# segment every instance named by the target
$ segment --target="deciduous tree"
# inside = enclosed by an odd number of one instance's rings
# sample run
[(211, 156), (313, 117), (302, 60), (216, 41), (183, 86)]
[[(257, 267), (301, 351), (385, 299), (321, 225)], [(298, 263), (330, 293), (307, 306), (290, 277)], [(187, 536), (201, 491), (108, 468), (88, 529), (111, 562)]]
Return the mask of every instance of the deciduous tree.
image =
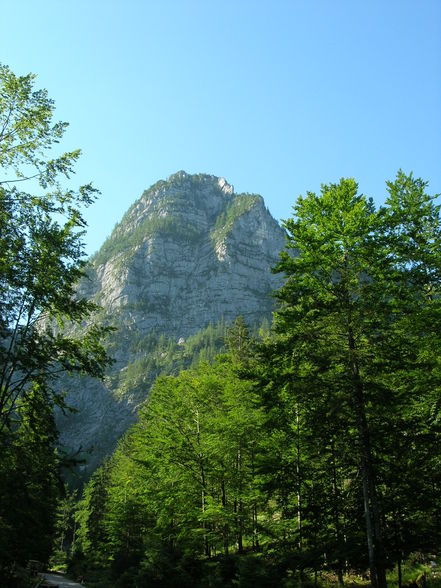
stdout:
[(79, 323), (86, 320), (94, 308), (91, 303), (75, 296), (75, 284), (82, 275), (85, 262), (82, 238), (86, 224), (80, 210), (94, 201), (98, 191), (89, 183), (75, 190), (65, 185), (81, 152), (55, 153), (68, 124), (53, 121), (55, 105), (44, 90), (34, 90), (35, 75), (17, 76), (6, 66), (0, 64), (0, 433), (13, 429), (18, 401), (25, 402), (34, 382), (43, 387), (50, 401), (62, 404), (62, 395), (52, 386), (58, 374), (65, 371), (101, 376), (108, 359), (100, 342), (103, 330), (90, 325), (77, 337), (60, 328), (53, 330), (54, 321), (61, 327), (67, 323)]
[(90, 184), (72, 190), (67, 184), (81, 151), (59, 152), (58, 145), (68, 124), (54, 121), (54, 103), (44, 90), (34, 90), (35, 75), (17, 76), (6, 66), (0, 64), (0, 469), (2, 473), (0, 487), (0, 542), (4, 556), (0, 564), (0, 582), (7, 582), (7, 567), (13, 561), (23, 563), (28, 559), (46, 559), (49, 554), (58, 486), (59, 462), (55, 447), (57, 435), (53, 417), (54, 404), (64, 407), (63, 392), (57, 385), (57, 376), (64, 372), (101, 376), (109, 360), (101, 342), (106, 330), (89, 323), (95, 305), (76, 296), (75, 285), (83, 274), (85, 258), (82, 240), (86, 224), (81, 211), (95, 200), (98, 191)]

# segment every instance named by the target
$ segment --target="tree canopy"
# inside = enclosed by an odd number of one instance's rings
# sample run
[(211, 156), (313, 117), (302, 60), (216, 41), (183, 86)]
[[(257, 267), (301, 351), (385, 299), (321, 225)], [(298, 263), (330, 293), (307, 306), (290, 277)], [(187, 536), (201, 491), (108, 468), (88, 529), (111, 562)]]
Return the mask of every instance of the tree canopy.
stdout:
[[(54, 121), (55, 106), (45, 90), (34, 90), (35, 75), (17, 76), (6, 66), (0, 64), (0, 468), (1, 472), (0, 493), (0, 576), (2, 585), (16, 585), (8, 575), (13, 561), (22, 563), (28, 559), (47, 559), (51, 551), (52, 531), (59, 485), (59, 458), (56, 451), (57, 434), (53, 418), (54, 404), (64, 407), (63, 392), (57, 383), (58, 376), (64, 372), (102, 376), (109, 359), (102, 345), (106, 329), (96, 327), (89, 321), (95, 305), (76, 296), (75, 284), (83, 274), (85, 259), (82, 240), (86, 225), (81, 210), (93, 202), (99, 192), (90, 184), (72, 190), (68, 182), (80, 154), (80, 150), (64, 153), (58, 151), (58, 145), (67, 127), (67, 123)], [(75, 333), (75, 325), (81, 325), (81, 332)]]
[[(62, 402), (62, 397), (51, 384), (61, 371), (88, 373), (92, 375), (102, 375), (107, 359), (100, 342), (103, 331), (91, 325), (78, 338), (53, 327), (55, 321), (59, 327), (67, 323), (78, 323), (85, 320), (94, 308), (90, 302), (75, 296), (75, 284), (82, 275), (85, 262), (82, 239), (86, 225), (80, 210), (94, 201), (98, 191), (90, 184), (82, 186), (75, 190), (64, 185), (73, 172), (73, 167), (80, 154), (80, 150), (51, 156), (66, 130), (67, 123), (53, 121), (55, 105), (44, 90), (34, 90), (35, 75), (30, 74), (19, 78), (6, 66), (0, 65), (0, 432), (11, 428), (17, 415), (16, 408), (18, 399), (24, 399), (35, 381), (53, 401)], [(23, 190), (24, 185), (31, 188), (32, 192)]]

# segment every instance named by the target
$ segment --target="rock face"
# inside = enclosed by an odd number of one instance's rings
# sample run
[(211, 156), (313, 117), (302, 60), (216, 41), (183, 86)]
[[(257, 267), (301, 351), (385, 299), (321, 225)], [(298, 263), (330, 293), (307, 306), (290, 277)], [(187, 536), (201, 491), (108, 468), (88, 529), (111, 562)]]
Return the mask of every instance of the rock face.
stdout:
[(148, 354), (154, 353), (152, 338), (162, 336), (182, 347), (188, 338), (209, 325), (223, 321), (227, 323), (242, 315), (249, 325), (260, 324), (264, 317), (270, 317), (273, 306), (271, 292), (280, 286), (280, 278), (270, 272), (285, 245), (284, 232), (266, 209), (261, 195), (237, 194), (225, 179), (209, 175), (189, 175), (181, 170), (166, 181), (159, 181), (142, 195), (128, 211), (99, 251), (91, 260), (87, 279), (79, 285), (79, 294), (97, 302), (104, 308), (97, 318), (118, 328), (109, 343), (109, 349), (116, 361), (104, 384), (83, 380), (66, 384), (68, 402), (78, 410), (76, 414), (58, 419), (62, 443), (72, 449), (80, 445), (85, 449), (92, 447), (87, 468), (92, 469), (113, 449), (118, 438), (136, 418), (136, 407), (146, 396), (154, 374), (145, 374), (134, 386), (129, 385), (124, 371), (134, 372), (133, 365), (147, 362)]

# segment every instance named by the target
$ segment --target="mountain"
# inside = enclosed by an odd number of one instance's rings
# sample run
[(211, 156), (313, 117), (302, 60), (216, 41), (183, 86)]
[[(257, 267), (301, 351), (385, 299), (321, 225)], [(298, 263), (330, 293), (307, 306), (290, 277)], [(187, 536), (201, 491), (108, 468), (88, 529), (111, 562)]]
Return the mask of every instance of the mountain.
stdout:
[(270, 273), (285, 245), (284, 231), (270, 215), (261, 196), (253, 194), (235, 194), (233, 187), (223, 178), (203, 174), (190, 175), (181, 170), (165, 181), (161, 180), (148, 189), (130, 208), (97, 253), (90, 260), (87, 276), (78, 287), (79, 295), (95, 301), (103, 307), (93, 319), (117, 328), (109, 338), (108, 348), (115, 361), (104, 382), (96, 382), (85, 378), (78, 380), (65, 379), (63, 384), (68, 402), (77, 412), (58, 416), (61, 443), (72, 453), (80, 447), (88, 453), (85, 474), (93, 470), (114, 447), (118, 439), (136, 418), (136, 408), (146, 397), (156, 374), (176, 371), (203, 357), (209, 358), (221, 347), (226, 325), (241, 315), (249, 326), (260, 325), (264, 319), (270, 320), (273, 303), (271, 294), (280, 284), (280, 277)]

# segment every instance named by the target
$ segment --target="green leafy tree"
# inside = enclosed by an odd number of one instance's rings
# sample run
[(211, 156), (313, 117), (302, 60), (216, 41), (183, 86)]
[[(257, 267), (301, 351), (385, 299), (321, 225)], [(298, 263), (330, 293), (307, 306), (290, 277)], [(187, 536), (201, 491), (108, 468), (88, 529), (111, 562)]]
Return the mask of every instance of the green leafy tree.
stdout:
[(3, 449), (0, 459), (0, 583), (6, 586), (15, 586), (10, 564), (15, 561), (23, 565), (28, 559), (47, 560), (51, 552), (57, 501), (59, 493), (58, 458), (56, 452), (56, 444), (57, 436), (51, 407), (43, 390), (36, 384), (28, 393), (26, 402), (18, 405), (17, 410), (20, 421), (16, 433)]
[(70, 491), (68, 485), (64, 483), (64, 488), (60, 493), (55, 514), (55, 519), (53, 543), (53, 550), (50, 561), (52, 567), (65, 566), (71, 553), (72, 545), (75, 541), (76, 529), (75, 513), (77, 508), (78, 498), (78, 489)]
[[(257, 551), (261, 543), (260, 526), (265, 515), (263, 495), (259, 491), (257, 470), (260, 428), (263, 417), (258, 397), (250, 381), (239, 373), (250, 354), (249, 336), (242, 321), (232, 329), (230, 345), (238, 353), (218, 357), (213, 366), (203, 362), (196, 368), (182, 372), (177, 376), (163, 376), (158, 378), (145, 405), (141, 410), (139, 423), (122, 439), (111, 461), (110, 473), (100, 493), (101, 501), (92, 500), (103, 473), (95, 473), (85, 490), (79, 513), (80, 528), (77, 539), (93, 562), (111, 560), (114, 579), (131, 577), (134, 585), (136, 576), (152, 585), (195, 585), (205, 563), (219, 556), (229, 559), (250, 550)], [(93, 536), (94, 521), (99, 521), (99, 528), (105, 531), (105, 542)], [(236, 347), (233, 339), (239, 332), (241, 345)]]
[(101, 343), (106, 330), (89, 323), (95, 306), (75, 295), (75, 284), (83, 274), (85, 262), (82, 239), (86, 224), (80, 211), (93, 202), (98, 191), (89, 184), (75, 190), (66, 186), (81, 151), (58, 153), (58, 145), (67, 127), (67, 123), (53, 121), (55, 104), (44, 90), (34, 90), (35, 75), (17, 76), (6, 66), (0, 64), (0, 468), (3, 474), (0, 486), (0, 539), (3, 549), (2, 569), (6, 570), (12, 561), (23, 563), (31, 557), (47, 560), (56, 507), (59, 461), (55, 448), (57, 434), (52, 415), (55, 404), (64, 408), (63, 394), (56, 377), (65, 372), (102, 376), (109, 359)]
[[(79, 323), (90, 315), (94, 307), (88, 301), (75, 297), (75, 284), (82, 275), (85, 262), (82, 241), (85, 225), (80, 209), (94, 201), (98, 191), (90, 185), (83, 185), (77, 191), (63, 186), (73, 172), (73, 167), (80, 154), (79, 150), (50, 157), (66, 130), (67, 123), (53, 122), (55, 104), (48, 96), (46, 90), (33, 90), (35, 75), (17, 76), (6, 66), (0, 64), (0, 433), (10, 430), (17, 415), (16, 407), (19, 400), (25, 401), (34, 381), (44, 386), (52, 401), (62, 404), (62, 397), (51, 384), (60, 372), (65, 371), (101, 376), (108, 358), (99, 342), (104, 330), (91, 326), (78, 338), (61, 329), (53, 330), (54, 320), (61, 327), (68, 322)], [(32, 193), (23, 190), (22, 186), (30, 186)]]
[(91, 562), (99, 561), (105, 551), (105, 546), (108, 541), (108, 535), (106, 529), (105, 519), (107, 499), (110, 485), (110, 477), (111, 467), (109, 461), (106, 460), (94, 473), (88, 483), (84, 488), (82, 497), (77, 506), (74, 518), (75, 518), (77, 529), (73, 549), (77, 558), (79, 553), (88, 555)]

